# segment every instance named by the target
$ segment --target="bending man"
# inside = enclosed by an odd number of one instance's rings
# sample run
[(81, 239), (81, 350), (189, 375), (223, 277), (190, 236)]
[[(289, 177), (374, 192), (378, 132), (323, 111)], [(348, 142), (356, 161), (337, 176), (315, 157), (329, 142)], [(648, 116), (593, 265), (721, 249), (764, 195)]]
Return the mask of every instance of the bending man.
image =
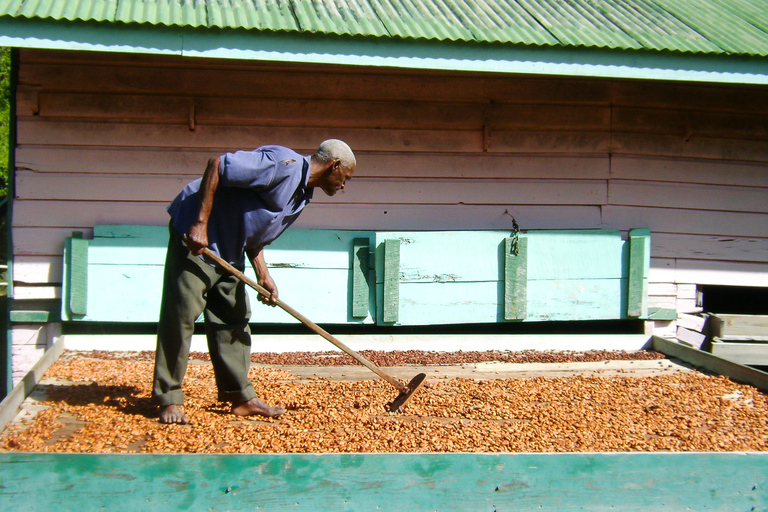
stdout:
[(206, 335), (220, 401), (231, 402), (232, 414), (274, 417), (286, 412), (283, 407), (268, 405), (258, 398), (249, 379), (251, 336), (249, 327), (250, 307), (244, 283), (228, 272), (204, 260), (202, 249), (207, 247), (240, 270), (244, 270), (246, 254), (253, 266), (258, 281), (271, 295), (258, 297), (262, 303), (274, 305), (279, 294), (267, 268), (262, 250), (293, 223), (310, 201), (316, 187), (331, 196), (344, 189), (345, 183), (355, 171), (355, 157), (348, 145), (341, 141), (333, 139), (323, 142), (313, 155), (306, 157), (281, 146), (265, 146), (252, 151), (240, 151), (209, 160), (203, 176), (186, 186), (168, 208), (171, 220), (158, 333), (152, 398), (160, 407), (160, 422), (185, 424), (190, 420), (179, 406), (185, 402), (181, 384), (187, 367), (191, 339), (197, 318), (203, 313)]

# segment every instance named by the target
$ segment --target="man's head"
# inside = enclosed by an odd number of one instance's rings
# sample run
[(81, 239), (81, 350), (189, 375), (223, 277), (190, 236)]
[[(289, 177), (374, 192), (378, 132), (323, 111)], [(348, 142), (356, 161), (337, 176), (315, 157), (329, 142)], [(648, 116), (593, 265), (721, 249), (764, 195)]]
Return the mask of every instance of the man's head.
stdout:
[(345, 142), (335, 139), (330, 139), (321, 143), (317, 151), (310, 158), (310, 175), (308, 187), (320, 187), (327, 195), (331, 196), (344, 189), (345, 182), (353, 176), (356, 166), (356, 159), (351, 149)]

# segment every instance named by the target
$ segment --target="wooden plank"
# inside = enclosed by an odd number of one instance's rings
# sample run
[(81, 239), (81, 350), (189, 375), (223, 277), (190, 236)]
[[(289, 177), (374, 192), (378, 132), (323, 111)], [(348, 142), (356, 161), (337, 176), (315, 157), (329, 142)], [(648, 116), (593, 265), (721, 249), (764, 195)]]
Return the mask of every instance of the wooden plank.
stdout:
[(719, 112), (743, 112), (748, 109), (750, 113), (768, 112), (768, 96), (764, 88), (747, 85), (731, 84), (710, 84), (686, 82), (682, 83), (667, 82), (615, 81), (611, 93), (614, 102), (619, 105), (626, 105), (665, 109), (704, 110), (716, 105)]
[(768, 238), (745, 237), (659, 233), (654, 233), (652, 240), (652, 255), (660, 257), (669, 258), (755, 262), (765, 262), (765, 256), (768, 252)]
[[(400, 251), (399, 278), (401, 282), (457, 282), (498, 281), (501, 274), (500, 264), (504, 238), (510, 235), (510, 231), (474, 231), (386, 232), (376, 233), (377, 245), (388, 239), (396, 239), (400, 241)], [(382, 283), (385, 276), (382, 272), (377, 272), (377, 283)]]
[(382, 313), (381, 318), (381, 323), (391, 323), (398, 322), (399, 318), (400, 302), (400, 252), (401, 244), (399, 239), (385, 239), (381, 245), (383, 246), (382, 258), (383, 262), (383, 283), (382, 287), (383, 295), (381, 303), (381, 309)]
[(0, 432), (2, 432), (18, 412), (19, 408), (24, 400), (32, 391), (49, 367), (59, 358), (64, 349), (64, 339), (59, 339), (49, 348), (45, 351), (43, 355), (32, 368), (0, 403)]
[(748, 162), (768, 162), (768, 141), (764, 140), (734, 139), (726, 139), (707, 137), (698, 137), (694, 135), (687, 137), (685, 133), (673, 135), (642, 133), (628, 133), (614, 132), (612, 140), (612, 150), (614, 154), (643, 155), (657, 157), (702, 158), (724, 160), (738, 160)]
[[(185, 97), (210, 96), (235, 96), (274, 98), (324, 98), (370, 100), (431, 101), (443, 103), (447, 101), (469, 101), (487, 105), (491, 101), (495, 104), (512, 103), (609, 105), (611, 84), (609, 80), (560, 77), (556, 80), (533, 76), (483, 75), (424, 70), (417, 71), (388, 68), (367, 68), (364, 72), (347, 66), (343, 71), (344, 80), (339, 81), (340, 67), (308, 64), (295, 65), (243, 60), (228, 61), (204, 59), (192, 60), (165, 56), (152, 63), (156, 56), (143, 55), (135, 61), (123, 54), (124, 59), (104, 63), (104, 55), (95, 53), (88, 58), (72, 63), (60, 52), (41, 62), (32, 62), (25, 54), (19, 71), (21, 84), (39, 84), (50, 91), (134, 93), (138, 90)], [(224, 69), (228, 83), (215, 84)]]
[[(568, 204), (577, 205), (605, 204), (607, 200), (607, 186), (604, 180), (555, 180), (449, 179), (418, 180), (403, 178), (359, 178), (355, 176), (354, 183), (345, 189), (343, 193), (331, 198), (319, 193), (313, 200), (318, 203), (362, 203), (373, 204), (390, 201), (396, 196), (401, 203), (426, 204), (472, 204), (527, 204), (558, 205), (563, 204), (563, 198), (568, 196)], [(135, 175), (44, 173), (17, 170), (17, 194), (20, 199), (100, 201), (130, 201), (139, 196), (146, 201), (171, 201), (185, 185), (199, 176), (143, 176), (138, 180)]]
[(51, 256), (15, 256), (13, 267), (13, 279), (15, 283), (22, 284), (36, 284), (61, 283), (62, 279), (62, 254)]
[[(536, 205), (520, 207), (516, 205), (407, 205), (399, 204), (357, 205), (326, 203), (311, 204), (299, 218), (291, 229), (326, 229), (382, 231), (387, 230), (439, 230), (454, 229), (459, 230), (490, 229), (511, 230), (511, 213), (523, 229), (562, 229), (592, 227), (600, 227), (601, 206), (580, 206)], [(128, 202), (30, 201), (19, 200), (14, 202), (14, 227), (54, 227), (91, 226), (101, 224), (132, 224), (163, 225), (168, 223), (168, 215), (165, 209), (169, 202)]]
[(354, 238), (352, 248), (352, 302), (351, 306), (352, 312), (352, 316), (356, 318), (367, 317), (370, 312), (370, 306), (369, 299), (371, 292), (369, 264), (370, 248), (370, 242), (368, 238)]
[(71, 231), (76, 230), (82, 232), (84, 238), (92, 238), (92, 226), (86, 227), (73, 226), (69, 227), (15, 227), (13, 230), (13, 241), (14, 253), (18, 259), (19, 256), (61, 256), (63, 252), (64, 239), (71, 235)]
[(529, 256), (528, 265), (528, 280), (546, 279), (591, 278), (599, 279), (627, 277), (622, 265), (622, 254), (624, 243), (619, 230), (595, 230), (576, 229), (572, 230), (527, 231)]
[(65, 299), (65, 304), (67, 311), (65, 317), (69, 318), (86, 315), (87, 311), (87, 294), (89, 277), (88, 258), (88, 252), (89, 240), (74, 236), (66, 241), (66, 261), (65, 279), (67, 283), (67, 289), (68, 293)]
[(728, 314), (715, 313), (711, 318), (712, 322), (712, 335), (719, 337), (744, 336), (768, 336), (768, 315), (750, 315)]
[(745, 365), (762, 366), (768, 365), (768, 339), (761, 342), (749, 342), (749, 340), (744, 340), (740, 342), (733, 340), (726, 340), (719, 338), (713, 338), (711, 346), (711, 354), (733, 362)]
[(303, 511), (332, 510), (364, 510), (401, 511), (404, 503), (417, 510), (584, 510), (584, 503), (599, 504), (601, 509), (665, 510), (677, 512), (691, 509), (734, 510), (764, 509), (768, 503), (768, 478), (765, 471), (767, 453), (615, 453), (511, 454), (255, 454), (248, 455), (174, 454), (76, 454), (4, 453), (0, 455), (0, 476), (4, 484), (5, 505), (8, 512), (31, 509), (43, 512), (60, 510), (76, 500), (82, 508), (125, 509), (150, 511), (186, 508), (212, 511), (248, 509), (268, 498), (270, 508)]
[(733, 186), (685, 183), (666, 183), (647, 181), (635, 181), (611, 179), (608, 186), (608, 203), (615, 205), (658, 207), (674, 207), (684, 209), (712, 210), (768, 213), (768, 208), (768, 183), (765, 179), (762, 187), (752, 186)]
[(733, 236), (761, 238), (768, 238), (768, 214), (760, 213), (711, 211), (705, 212), (698, 210), (667, 208), (651, 208), (607, 205), (602, 207), (603, 215), (603, 227), (608, 228), (624, 229), (628, 226), (644, 225), (654, 232), (695, 234), (702, 235)]
[(632, 229), (629, 234), (628, 290), (627, 295), (627, 316), (636, 318), (645, 316), (647, 313), (647, 297), (648, 279), (650, 256), (650, 231), (646, 229)]
[(527, 236), (521, 236), (516, 239), (511, 237), (505, 238), (504, 243), (505, 272), (504, 277), (504, 320), (525, 320), (527, 313), (527, 278), (528, 240)]
[(655, 336), (653, 336), (653, 349), (671, 357), (677, 358), (693, 365), (728, 377), (736, 381), (749, 384), (763, 390), (768, 390), (768, 373), (764, 372), (723, 359), (714, 355), (679, 343)]
[(694, 348), (701, 349), (707, 340), (707, 335), (681, 326), (678, 326), (676, 333), (676, 337), (678, 341)]
[(648, 156), (616, 155), (611, 158), (611, 178), (623, 180), (646, 180), (660, 183), (669, 182), (676, 183), (766, 187), (764, 163), (721, 160), (711, 160), (700, 158), (681, 159), (677, 158), (663, 158)]
[(700, 285), (716, 285), (762, 287), (768, 287), (768, 263), (749, 263), (734, 261), (728, 262), (676, 259), (675, 280), (680, 283), (696, 283)]
[[(444, 103), (432, 101), (413, 102), (399, 98), (382, 101), (369, 98), (346, 99), (342, 100), (318, 96), (310, 102), (303, 98), (253, 98), (225, 95), (186, 97), (175, 95), (113, 93), (98, 92), (78, 93), (43, 90), (37, 94), (35, 108), (48, 119), (69, 118), (184, 122), (187, 118), (190, 104), (195, 106), (197, 122), (203, 124), (268, 124), (278, 126), (314, 126), (395, 129), (478, 129), (486, 122), (498, 129), (520, 129), (546, 127), (550, 129), (606, 130), (610, 122), (610, 106), (563, 104), (495, 104), (493, 110), (474, 99), (453, 101), (450, 109), (444, 108)], [(31, 89), (21, 86), (17, 108), (20, 116), (28, 116), (32, 109), (23, 100)]]
[[(504, 294), (504, 283), (500, 281), (488, 282), (463, 282), (449, 283), (401, 282), (399, 288), (400, 303), (398, 325), (426, 325), (476, 323), (493, 323), (505, 321)], [(527, 282), (526, 322), (618, 319), (626, 318), (626, 295), (621, 292), (626, 289), (626, 279), (593, 279), (533, 280), (529, 278)], [(382, 293), (378, 290), (378, 300), (384, 299)], [(529, 244), (529, 262), (532, 257)]]
[[(587, 156), (485, 154), (435, 154), (425, 155), (407, 152), (407, 148), (399, 152), (369, 152), (353, 148), (358, 164), (354, 178), (377, 177), (461, 178), (471, 176), (475, 178), (540, 179), (609, 179), (609, 159), (607, 155)], [(129, 175), (160, 175), (167, 174), (200, 177), (208, 158), (232, 150), (232, 145), (219, 148), (136, 148), (132, 149), (99, 147), (35, 146), (16, 147), (15, 159), (17, 168), (44, 173), (109, 173)], [(304, 148), (293, 148), (300, 154), (310, 154), (315, 148), (311, 146)]]

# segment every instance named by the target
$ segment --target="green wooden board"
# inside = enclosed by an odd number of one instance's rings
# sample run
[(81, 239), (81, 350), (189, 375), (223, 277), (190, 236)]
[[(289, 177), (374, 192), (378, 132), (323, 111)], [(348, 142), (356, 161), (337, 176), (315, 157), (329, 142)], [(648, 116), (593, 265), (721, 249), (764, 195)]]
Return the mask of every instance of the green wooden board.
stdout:
[(535, 510), (580, 511), (653, 510), (676, 511), (763, 511), (768, 509), (768, 453), (655, 453), (515, 454), (357, 454), (189, 455), (1, 453), (0, 458), (0, 497), (4, 511), (128, 510), (155, 511), (184, 510), (223, 511), (237, 510), (350, 511), (372, 510), (393, 511), (531, 511)]
[(505, 238), (504, 253), (505, 268), (504, 283), (504, 320), (524, 320), (527, 315), (527, 268), (528, 240), (526, 236), (516, 238)]
[[(650, 256), (650, 231), (633, 229), (626, 241), (617, 230), (532, 231), (519, 234), (519, 255), (509, 255), (510, 231), (397, 232), (375, 232), (323, 230), (289, 230), (266, 249), (266, 259), (284, 301), (318, 323), (375, 323), (390, 325), (414, 325), (532, 321), (596, 320), (647, 317), (647, 280)], [(62, 320), (119, 322), (156, 322), (168, 234), (165, 226), (95, 226), (93, 240), (69, 239), (65, 248)], [(251, 289), (255, 323), (295, 323), (294, 318), (280, 310), (262, 308)], [(255, 278), (249, 265), (245, 273)]]

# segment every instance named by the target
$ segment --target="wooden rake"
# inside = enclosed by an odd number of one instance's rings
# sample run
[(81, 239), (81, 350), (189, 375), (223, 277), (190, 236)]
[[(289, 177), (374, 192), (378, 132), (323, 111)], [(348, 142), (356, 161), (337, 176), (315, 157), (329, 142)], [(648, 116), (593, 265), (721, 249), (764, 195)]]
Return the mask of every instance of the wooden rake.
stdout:
[[(391, 412), (399, 412), (415, 392), (422, 386), (426, 377), (425, 373), (418, 374), (406, 384), (388, 374), (357, 352), (347, 346), (316, 324), (288, 305), (278, 299), (275, 304), (318, 334), (352, 357), (386, 381), (399, 391), (399, 395), (385, 406)], [(270, 292), (238, 270), (209, 249), (204, 247), (203, 254), (231, 273), (239, 279), (262, 295), (269, 297)]]

